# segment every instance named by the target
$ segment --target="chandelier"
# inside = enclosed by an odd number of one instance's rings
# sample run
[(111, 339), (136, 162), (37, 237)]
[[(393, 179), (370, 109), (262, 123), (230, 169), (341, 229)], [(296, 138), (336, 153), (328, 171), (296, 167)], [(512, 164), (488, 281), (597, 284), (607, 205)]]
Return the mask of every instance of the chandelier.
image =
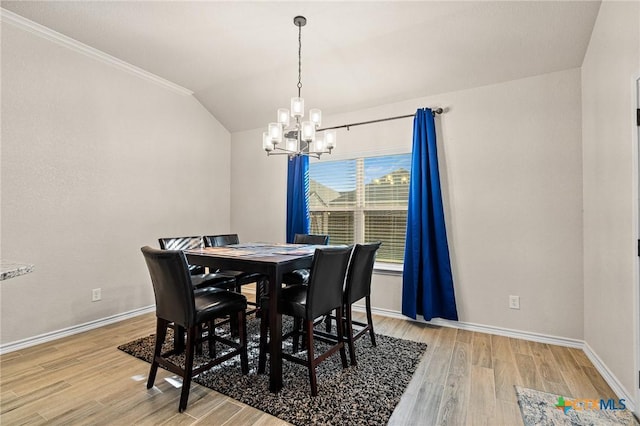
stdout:
[(314, 108), (309, 110), (308, 119), (303, 121), (304, 115), (304, 100), (301, 96), (301, 28), (308, 22), (304, 16), (296, 16), (293, 21), (298, 28), (298, 96), (291, 98), (291, 109), (281, 108), (277, 110), (277, 121), (268, 124), (268, 131), (263, 133), (263, 148), (268, 155), (287, 155), (291, 157), (303, 155), (318, 158), (325, 153), (330, 154), (336, 145), (336, 131), (332, 129), (320, 130), (322, 110)]

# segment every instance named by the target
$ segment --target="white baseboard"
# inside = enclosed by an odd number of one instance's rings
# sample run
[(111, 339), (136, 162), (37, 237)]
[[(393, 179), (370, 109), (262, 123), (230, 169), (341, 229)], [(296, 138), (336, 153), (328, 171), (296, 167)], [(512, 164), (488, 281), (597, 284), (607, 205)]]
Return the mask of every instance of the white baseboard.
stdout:
[(594, 365), (595, 367), (619, 398), (625, 400), (625, 404), (628, 409), (635, 412), (638, 407), (637, 402), (633, 396), (627, 391), (614, 374), (610, 371), (606, 365), (593, 350), (588, 343), (584, 342), (583, 350), (589, 359)]
[[(626, 406), (630, 411), (634, 412), (639, 403), (625, 388), (618, 379), (585, 341), (524, 331), (464, 322), (452, 321), (437, 318), (430, 321), (419, 320), (414, 320), (403, 315), (397, 311), (376, 308), (372, 308), (372, 313), (383, 316), (415, 322), (460, 329), (496, 335), (561, 346), (575, 348), (583, 350), (594, 366), (612, 389), (620, 399), (625, 399)], [(365, 312), (364, 306), (354, 305), (353, 307), (354, 311)]]
[(0, 355), (62, 338), (104, 326), (148, 313), (155, 312), (155, 305), (140, 308), (127, 312), (118, 314), (97, 320), (59, 330), (12, 342), (6, 344), (0, 345)]
[[(376, 308), (372, 308), (373, 314), (421, 323), (454, 328), (483, 333), (515, 338), (543, 343), (551, 344), (568, 347), (583, 349), (584, 345), (584, 341), (578, 339), (574, 339), (548, 335), (537, 333), (479, 324), (457, 321), (453, 321), (436, 318), (430, 321), (426, 321), (418, 319), (414, 320), (401, 314), (400, 312), (391, 310)], [(365, 312), (364, 306), (354, 305), (353, 307), (355, 311)]]

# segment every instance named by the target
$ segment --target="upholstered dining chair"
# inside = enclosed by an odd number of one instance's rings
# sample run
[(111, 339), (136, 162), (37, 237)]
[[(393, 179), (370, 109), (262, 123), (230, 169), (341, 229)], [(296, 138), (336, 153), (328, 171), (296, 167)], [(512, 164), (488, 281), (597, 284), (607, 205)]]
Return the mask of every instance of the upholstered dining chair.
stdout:
[[(279, 310), (281, 314), (291, 316), (296, 320), (302, 320), (303, 331), (307, 355), (306, 359), (300, 358), (292, 354), (283, 353), (282, 358), (306, 366), (308, 370), (312, 397), (318, 395), (316, 368), (319, 364), (339, 350), (343, 368), (348, 366), (342, 334), (343, 328), (342, 324), (343, 286), (352, 247), (328, 247), (315, 249), (315, 251), (308, 285), (299, 284), (283, 288), (279, 302)], [(323, 353), (316, 357), (314, 343), (314, 319), (329, 314), (336, 309), (337, 327), (337, 340)], [(268, 322), (267, 315), (263, 315), (261, 319), (261, 329), (259, 363), (258, 372), (264, 372), (266, 364)], [(297, 326), (294, 330), (283, 337), (292, 337), (296, 340), (301, 332)], [(262, 299), (265, 307), (267, 304), (267, 296)]]
[[(310, 269), (298, 269), (291, 272), (284, 274), (282, 281), (285, 286), (299, 284), (307, 284), (309, 279)], [(321, 245), (327, 245), (329, 242), (329, 235), (311, 234), (295, 234), (293, 243), (296, 244)]]
[[(247, 336), (246, 331), (246, 298), (241, 294), (218, 288), (209, 288), (204, 291), (195, 292), (192, 285), (185, 254), (179, 250), (159, 250), (146, 246), (141, 248), (151, 279), (155, 295), (157, 324), (154, 352), (147, 384), (148, 389), (154, 386), (158, 365), (184, 378), (178, 410), (183, 412), (187, 406), (192, 377), (239, 354), (242, 374), (248, 374)], [(174, 323), (186, 330), (187, 337), (184, 361), (184, 366), (175, 363), (170, 357), (178, 352), (177, 347), (163, 354), (162, 349), (169, 323)], [(235, 316), (239, 327), (239, 343), (231, 340), (215, 335), (215, 320), (228, 316)], [(196, 345), (203, 340), (200, 324), (208, 324), (208, 334), (206, 338), (209, 344), (210, 361), (194, 369), (193, 364)], [(220, 342), (230, 346), (232, 350), (216, 358), (215, 342)]]
[[(371, 310), (371, 302), (370, 298), (371, 290), (371, 282), (376, 253), (382, 243), (380, 242), (364, 244), (356, 244), (353, 250), (347, 275), (343, 299), (345, 319), (346, 319), (344, 326), (350, 357), (351, 365), (357, 365), (354, 342), (368, 331), (373, 346), (376, 346)], [(363, 323), (358, 321), (354, 321), (352, 317), (352, 305), (363, 298), (365, 299), (367, 323)], [(354, 324), (361, 328), (354, 334)]]
[[(228, 270), (218, 270), (217, 273), (228, 276), (232, 276), (235, 280), (235, 288), (237, 292), (241, 292), (241, 286), (252, 283), (256, 283), (256, 303), (249, 302), (249, 304), (254, 304), (257, 306), (261, 296), (265, 291), (266, 286), (265, 281), (267, 277), (258, 273), (250, 273), (242, 271)], [(212, 235), (204, 236), (204, 243), (205, 247), (216, 247), (239, 244), (239, 238), (238, 234), (221, 234), (219, 235)]]
[(239, 238), (238, 234), (220, 234), (218, 235), (214, 235), (204, 236), (204, 242), (205, 246), (210, 247), (226, 246), (227, 245), (239, 244)]
[[(189, 272), (191, 276), (192, 284), (195, 288), (212, 286), (229, 289), (235, 288), (235, 277), (227, 274), (212, 272), (206, 273), (205, 267), (197, 265), (189, 265)], [(202, 236), (190, 236), (188, 237), (181, 237), (159, 238), (158, 241), (161, 249), (168, 250), (181, 250), (198, 249), (204, 247), (204, 241)]]

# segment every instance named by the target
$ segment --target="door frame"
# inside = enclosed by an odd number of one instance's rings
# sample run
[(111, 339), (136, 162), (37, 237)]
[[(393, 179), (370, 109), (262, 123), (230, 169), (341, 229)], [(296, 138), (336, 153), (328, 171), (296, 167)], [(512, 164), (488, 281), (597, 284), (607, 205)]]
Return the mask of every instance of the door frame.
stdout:
[(635, 274), (634, 307), (635, 321), (634, 328), (635, 368), (637, 374), (634, 381), (636, 385), (635, 390), (632, 394), (635, 398), (634, 411), (636, 415), (640, 418), (640, 145), (640, 127), (636, 117), (637, 110), (640, 110), (640, 71), (633, 83), (633, 98), (635, 98), (635, 106), (636, 110), (633, 111), (633, 121), (635, 129), (632, 133), (635, 164), (634, 165), (635, 180), (634, 184), (636, 187), (634, 192), (636, 196), (633, 205), (636, 219), (635, 223), (636, 229), (636, 235), (638, 242), (638, 252), (636, 258), (634, 274)]

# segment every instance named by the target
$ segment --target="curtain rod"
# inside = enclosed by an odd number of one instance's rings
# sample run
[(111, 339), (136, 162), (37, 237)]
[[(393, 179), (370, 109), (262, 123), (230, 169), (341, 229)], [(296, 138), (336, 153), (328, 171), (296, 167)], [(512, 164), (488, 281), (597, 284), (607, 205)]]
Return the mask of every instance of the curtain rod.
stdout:
[[(392, 117), (373, 120), (361, 122), (353, 123), (342, 125), (317, 129), (317, 131), (331, 130), (335, 129), (346, 128), (348, 131), (350, 127), (381, 122), (382, 122), (412, 117), (416, 116), (414, 114), (405, 115)], [(444, 113), (444, 109), (440, 107), (431, 109), (434, 116)]]

